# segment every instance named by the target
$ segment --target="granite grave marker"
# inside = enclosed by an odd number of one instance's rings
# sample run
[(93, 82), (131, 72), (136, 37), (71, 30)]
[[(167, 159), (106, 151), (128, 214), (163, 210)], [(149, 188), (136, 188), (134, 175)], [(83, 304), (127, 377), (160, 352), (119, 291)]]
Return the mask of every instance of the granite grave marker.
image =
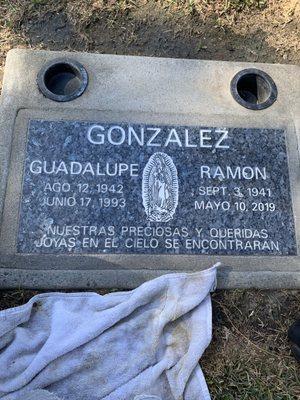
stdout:
[(17, 50), (9, 54), (5, 73), (1, 113), (1, 197), (2, 217), (0, 250), (1, 258), (0, 281), (2, 287), (24, 286), (48, 288), (102, 286), (132, 287), (149, 278), (171, 271), (203, 269), (218, 260), (222, 263), (219, 274), (219, 287), (300, 287), (299, 226), (297, 219), (299, 212), (299, 68), (295, 66), (263, 65), (254, 66), (249, 64), (63, 53)]

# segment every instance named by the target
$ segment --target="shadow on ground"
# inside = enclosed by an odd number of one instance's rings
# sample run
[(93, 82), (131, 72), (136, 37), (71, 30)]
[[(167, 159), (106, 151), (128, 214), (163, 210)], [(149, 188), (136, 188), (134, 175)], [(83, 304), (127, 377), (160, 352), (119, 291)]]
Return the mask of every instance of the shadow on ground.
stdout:
[(81, 31), (68, 19), (68, 15), (64, 12), (47, 14), (39, 20), (24, 22), (23, 29), (29, 44), (34, 47), (40, 47), (52, 50), (66, 50), (89, 51), (102, 53), (138, 55), (168, 57), (193, 58), (223, 60), (242, 60), (255, 61), (262, 60), (270, 62), (277, 61), (276, 53), (265, 44), (265, 33), (259, 30), (255, 38), (251, 35), (247, 36), (237, 35), (228, 29), (217, 29), (214, 20), (203, 21), (199, 23), (190, 17), (174, 19), (164, 18), (152, 12), (142, 18), (121, 15), (112, 20), (109, 12), (102, 12), (97, 15), (97, 20), (87, 26)]

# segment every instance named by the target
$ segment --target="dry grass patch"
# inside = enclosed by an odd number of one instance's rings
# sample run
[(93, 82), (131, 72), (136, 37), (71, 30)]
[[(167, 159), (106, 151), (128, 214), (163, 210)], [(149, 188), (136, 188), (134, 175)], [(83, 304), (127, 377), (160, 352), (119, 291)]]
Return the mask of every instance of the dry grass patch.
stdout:
[(289, 326), (300, 313), (299, 307), (300, 301), (300, 291), (279, 291), (235, 290), (233, 291), (219, 291), (213, 295), (214, 303), (214, 338), (211, 346), (206, 353), (202, 363), (209, 386), (214, 400), (296, 400), (300, 398), (300, 374), (299, 364), (290, 356), (290, 348), (287, 338), (287, 330)]

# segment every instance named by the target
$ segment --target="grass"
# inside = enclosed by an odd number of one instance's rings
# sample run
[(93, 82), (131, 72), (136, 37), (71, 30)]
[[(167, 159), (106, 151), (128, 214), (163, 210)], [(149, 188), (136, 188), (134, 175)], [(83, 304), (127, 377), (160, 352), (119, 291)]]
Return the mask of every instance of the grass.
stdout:
[(215, 400), (233, 399), (244, 400), (295, 400), (300, 398), (300, 382), (299, 365), (291, 358), (289, 346), (287, 339), (287, 330), (289, 326), (300, 312), (299, 307), (300, 293), (284, 291), (244, 291), (236, 290), (219, 292), (213, 294), (214, 314), (214, 339), (202, 362), (211, 392)]
[[(120, 53), (212, 59), (243, 60), (269, 62), (297, 63), (300, 58), (300, 2), (296, 0), (90, 0), (83, 1), (78, 0), (0, 0), (0, 58), (3, 66), (6, 52), (10, 47), (23, 46), (38, 48), (112, 52)], [(67, 26), (73, 35), (73, 42), (67, 38), (60, 44), (54, 39), (59, 30), (54, 29), (47, 32), (48, 27), (41, 26), (43, 21), (51, 23), (60, 13), (65, 16)], [(150, 41), (154, 42), (156, 36), (161, 38), (161, 43), (149, 45)], [(33, 28), (40, 22), (39, 32)], [(108, 30), (112, 30), (112, 35), (108, 35)]]
[(221, 13), (225, 13), (229, 12), (233, 10), (237, 11), (241, 11), (247, 8), (250, 9), (257, 9), (261, 10), (268, 6), (268, 0), (224, 0), (220, 1), (208, 0), (201, 1), (197, 0), (169, 0), (170, 4), (175, 4), (182, 7), (186, 7), (192, 12), (199, 10), (200, 11), (210, 8), (216, 10), (220, 10)]

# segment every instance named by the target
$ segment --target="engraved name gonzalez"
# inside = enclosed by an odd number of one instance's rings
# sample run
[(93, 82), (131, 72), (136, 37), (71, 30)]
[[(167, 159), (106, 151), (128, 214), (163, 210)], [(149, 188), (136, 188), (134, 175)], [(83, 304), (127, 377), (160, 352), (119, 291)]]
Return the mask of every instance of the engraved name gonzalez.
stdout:
[[(129, 125), (126, 128), (119, 125), (114, 125), (107, 127), (100, 125), (92, 125), (88, 130), (87, 137), (90, 143), (97, 145), (102, 145), (106, 143), (118, 146), (124, 144), (131, 145), (135, 143), (140, 146), (159, 147), (168, 147), (170, 144), (179, 146), (177, 147), (194, 148), (198, 147), (200, 148), (229, 149), (230, 139), (228, 133), (228, 129), (224, 128), (217, 128), (211, 129), (201, 128), (196, 132), (191, 132), (189, 128), (173, 127), (162, 127), (144, 126), (134, 127)], [(162, 131), (167, 130), (167, 135)]]

